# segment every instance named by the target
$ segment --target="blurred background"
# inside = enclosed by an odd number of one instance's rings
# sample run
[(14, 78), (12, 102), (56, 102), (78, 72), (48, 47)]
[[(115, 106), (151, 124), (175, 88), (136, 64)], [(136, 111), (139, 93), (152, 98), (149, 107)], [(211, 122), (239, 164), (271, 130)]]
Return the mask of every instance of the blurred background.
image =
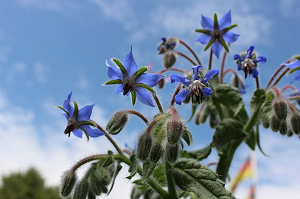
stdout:
[[(32, 187), (38, 186), (40, 191), (38, 198), (48, 198), (60, 181), (61, 174), (79, 160), (88, 155), (104, 153), (113, 148), (104, 136), (92, 140), (79, 139), (71, 134), (70, 138), (63, 133), (67, 120), (55, 106), (61, 105), (69, 93), (73, 91), (72, 100), (77, 101), (80, 107), (97, 102), (91, 118), (104, 127), (114, 112), (121, 109), (136, 109), (150, 119), (157, 113), (159, 109), (146, 106), (138, 101), (134, 107), (130, 104), (130, 97), (114, 94), (115, 86), (102, 86), (108, 80), (105, 60), (115, 57), (122, 61), (132, 45), (134, 57), (139, 68), (153, 62), (152, 71), (160, 71), (162, 67), (162, 56), (158, 54), (157, 49), (162, 37), (174, 36), (180, 38), (190, 45), (199, 56), (203, 64), (207, 67), (209, 52), (203, 52), (204, 46), (195, 40), (201, 35), (193, 30), (201, 28), (201, 14), (212, 18), (215, 11), (218, 15), (219, 19), (231, 9), (232, 23), (240, 24), (232, 31), (241, 35), (237, 41), (231, 45), (226, 61), (226, 68), (237, 68), (233, 56), (254, 44), (257, 54), (267, 56), (267, 63), (259, 65), (259, 78), (263, 87), (280, 64), (300, 53), (300, 24), (300, 3), (296, 0), (239, 1), (235, 0), (188, 1), (170, 0), (163, 1), (111, 0), (16, 0), (0, 2), (0, 156), (0, 195), (4, 189), (17, 192), (8, 185), (16, 180), (25, 189), (28, 184), (25, 178), (34, 179)], [(299, 136), (285, 137), (262, 128), (260, 129), (262, 149), (271, 157), (264, 156), (256, 149), (258, 185), (256, 193), (258, 199), (299, 198), (300, 190), (299, 180), (300, 150)], [(121, 134), (113, 137), (122, 148), (126, 144), (135, 147), (139, 133), (145, 128), (145, 123), (133, 116)], [(196, 127), (192, 120), (188, 125), (193, 134), (194, 145), (185, 149), (191, 150), (207, 146), (211, 141), (214, 132), (206, 123)], [(128, 167), (124, 166), (111, 194), (105, 198), (129, 198), (132, 185), (125, 177)], [(251, 152), (247, 145), (243, 144), (236, 152), (229, 175), (233, 177)], [(167, 108), (175, 87), (168, 82), (162, 90), (158, 90), (163, 106)], [(255, 86), (253, 77), (244, 80), (249, 86), (243, 96), (247, 107)], [(250, 183), (246, 181), (237, 187), (236, 198), (246, 198)], [(180, 105), (179, 111), (185, 121), (189, 118), (191, 111), (190, 105)], [(190, 70), (191, 64), (180, 57), (175, 66), (184, 70)], [(295, 74), (290, 74), (277, 85), (281, 88), (293, 80)], [(214, 150), (204, 164), (218, 161), (218, 155)], [(220, 68), (220, 61), (214, 57), (212, 69)], [(179, 46), (177, 50), (188, 53), (184, 47)], [(293, 86), (299, 88), (299, 81), (294, 81)], [(231, 78), (229, 74), (224, 81), (229, 83)], [(79, 173), (85, 173), (84, 167)]]

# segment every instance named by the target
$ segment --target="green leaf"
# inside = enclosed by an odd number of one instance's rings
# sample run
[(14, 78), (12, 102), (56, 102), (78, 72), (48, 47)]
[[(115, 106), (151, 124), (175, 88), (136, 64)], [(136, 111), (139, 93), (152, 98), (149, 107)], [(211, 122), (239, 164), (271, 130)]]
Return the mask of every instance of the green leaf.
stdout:
[(152, 175), (154, 178), (160, 185), (165, 186), (167, 185), (165, 175), (165, 169), (163, 165), (161, 164), (157, 164), (160, 165), (156, 167), (152, 173)]
[(140, 83), (136, 84), (136, 85), (144, 88), (148, 90), (153, 93), (155, 93), (154, 89), (150, 88), (148, 85)]
[(239, 120), (242, 124), (246, 124), (248, 121), (248, 115), (246, 110), (244, 106), (244, 102), (242, 100), (237, 106), (237, 107), (233, 109), (234, 113), (234, 119)]
[(248, 134), (244, 131), (243, 130), (243, 124), (238, 121), (231, 118), (225, 118), (225, 119), (221, 121), (219, 125), (216, 129), (215, 133), (213, 137), (213, 145), (220, 154), (222, 154), (223, 148), (224, 146), (232, 141), (242, 139), (246, 137), (247, 135)]
[(184, 125), (182, 136), (182, 137), (185, 141), (188, 146), (192, 145), (193, 144), (192, 133), (191, 133), (186, 125)]
[(136, 94), (135, 90), (132, 90), (131, 93), (132, 105), (135, 105), (136, 101)]
[(260, 143), (260, 139), (259, 128), (256, 128), (256, 133), (255, 131), (256, 136), (255, 134), (256, 140), (256, 142), (259, 149), (264, 156), (269, 157), (271, 157), (265, 153), (264, 152), (261, 147)]
[(195, 193), (199, 198), (204, 199), (235, 199), (229, 191), (225, 189), (225, 183), (218, 179), (218, 175), (206, 166), (200, 164), (197, 160), (189, 159), (179, 159), (173, 167), (173, 174), (175, 182), (181, 189), (186, 191)]
[(123, 75), (127, 75), (127, 74), (126, 70), (121, 62), (117, 59), (115, 58), (110, 59), (119, 67), (123, 74)]
[(110, 80), (104, 83), (103, 85), (108, 85), (117, 84), (121, 84), (122, 82), (122, 80), (118, 79), (114, 80)]
[(210, 155), (212, 147), (212, 144), (209, 144), (209, 145), (199, 150), (191, 151), (186, 151), (191, 157), (197, 159), (199, 161), (200, 161), (206, 158)]
[(255, 150), (256, 140), (255, 132), (253, 130), (247, 133), (247, 137), (245, 138), (245, 142), (253, 151)]
[(154, 162), (149, 161), (151, 160), (147, 160), (143, 162), (143, 170), (142, 177), (143, 181), (144, 181), (148, 180), (154, 170), (156, 166), (156, 163)]
[(132, 153), (129, 159), (130, 159), (131, 163), (130, 167), (129, 167), (128, 171), (130, 174), (130, 175), (126, 177), (126, 178), (130, 180), (136, 173), (137, 171), (138, 163), (136, 155), (136, 152), (135, 151), (133, 152)]
[(226, 84), (222, 84), (215, 88), (215, 89), (212, 95), (212, 97), (214, 104), (222, 104), (228, 107), (234, 107), (242, 101), (242, 99), (239, 92), (237, 88), (231, 86), (231, 85)]
[(114, 186), (115, 180), (120, 171), (121, 171), (122, 167), (119, 161), (116, 168), (116, 169), (114, 173), (113, 179), (112, 180), (112, 184), (109, 191), (108, 191), (107, 195), (109, 195), (112, 190)]
[(264, 89), (257, 89), (254, 93), (251, 99), (250, 104), (250, 108), (251, 112), (257, 111), (256, 110), (261, 108), (266, 99), (266, 94)]

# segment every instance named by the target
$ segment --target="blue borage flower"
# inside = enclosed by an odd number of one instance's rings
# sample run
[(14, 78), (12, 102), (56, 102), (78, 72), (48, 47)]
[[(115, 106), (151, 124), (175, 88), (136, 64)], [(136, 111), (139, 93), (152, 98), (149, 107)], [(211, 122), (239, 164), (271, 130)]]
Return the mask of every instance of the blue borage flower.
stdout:
[(228, 31), (237, 26), (237, 24), (235, 24), (231, 25), (231, 10), (226, 14), (218, 21), (216, 13), (214, 15), (214, 20), (211, 19), (202, 15), (201, 25), (204, 29), (198, 29), (194, 30), (197, 32), (204, 33), (195, 41), (198, 41), (203, 44), (207, 44), (204, 50), (207, 50), (212, 44), (212, 50), (213, 52), (216, 56), (218, 58), (223, 46), (226, 51), (229, 52), (229, 49), (226, 43), (232, 43), (236, 41), (240, 35), (234, 33), (230, 31)]
[(96, 126), (92, 121), (91, 123), (90, 119), (93, 107), (96, 104), (90, 105), (88, 105), (78, 110), (78, 106), (76, 102), (73, 102), (74, 106), (73, 108), (70, 104), (72, 93), (72, 91), (62, 105), (64, 107), (58, 106), (57, 107), (63, 110), (63, 114), (66, 118), (68, 121), (67, 126), (64, 132), (64, 133), (69, 135), (70, 138), (70, 134), (72, 131), (74, 135), (82, 139), (82, 135), (84, 132), (87, 137), (88, 140), (89, 138), (90, 137), (98, 137), (102, 135), (104, 135), (104, 133), (98, 129), (93, 129), (89, 127), (92, 126)]
[(178, 43), (178, 39), (173, 37), (169, 37), (167, 38), (163, 37), (161, 40), (163, 41), (159, 44), (158, 48), (159, 54), (162, 54), (166, 52), (167, 51), (172, 50), (176, 47)]
[(296, 81), (300, 81), (300, 56), (294, 56), (294, 57), (291, 61), (290, 63), (283, 63), (280, 65), (284, 65), (293, 70), (290, 73), (297, 71), (296, 72), (295, 76), (292, 82), (291, 83), (296, 80)]
[(266, 61), (266, 57), (264, 56), (260, 56), (256, 58), (256, 53), (253, 51), (255, 47), (254, 46), (250, 46), (248, 50), (241, 53), (241, 55), (239, 54), (237, 54), (234, 56), (234, 60), (237, 60), (237, 64), (238, 70), (243, 70), (245, 74), (245, 79), (246, 79), (248, 74), (253, 76), (253, 78), (255, 78), (257, 77), (259, 73), (256, 68), (257, 68), (257, 63), (262, 62), (260, 63), (265, 63)]
[(193, 103), (202, 103), (202, 98), (207, 95), (211, 95), (213, 92), (211, 88), (210, 87), (206, 87), (206, 83), (215, 75), (219, 75), (219, 70), (212, 70), (206, 73), (202, 79), (199, 78), (199, 73), (201, 73), (202, 72), (198, 69), (201, 69), (202, 65), (196, 65), (198, 66), (193, 66), (192, 69), (193, 74), (191, 79), (189, 79), (180, 75), (176, 74), (171, 75), (171, 83), (182, 83), (183, 85), (182, 90), (176, 95), (174, 99), (177, 104), (181, 104), (185, 99), (188, 95), (190, 95)]
[(122, 93), (127, 96), (130, 92), (132, 99), (132, 104), (135, 105), (136, 98), (143, 103), (150, 106), (154, 106), (152, 101), (151, 96), (147, 91), (148, 90), (151, 92), (156, 93), (151, 87), (155, 86), (159, 80), (163, 78), (164, 76), (155, 73), (151, 73), (147, 74), (145, 73), (150, 67), (143, 67), (138, 70), (134, 59), (132, 53), (132, 47), (131, 50), (126, 56), (124, 60), (123, 64), (118, 60), (114, 58), (110, 59), (120, 68), (111, 67), (106, 60), (106, 64), (108, 67), (108, 77), (113, 80), (110, 80), (104, 83), (104, 85), (118, 84), (115, 90), (116, 94)]

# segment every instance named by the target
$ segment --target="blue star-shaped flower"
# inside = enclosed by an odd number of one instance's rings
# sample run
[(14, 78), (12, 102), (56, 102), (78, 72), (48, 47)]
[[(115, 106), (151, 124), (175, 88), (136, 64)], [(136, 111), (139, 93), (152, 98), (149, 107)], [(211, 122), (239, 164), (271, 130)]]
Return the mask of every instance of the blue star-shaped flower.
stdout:
[(205, 84), (215, 75), (219, 74), (219, 70), (212, 70), (206, 73), (202, 79), (200, 81), (199, 75), (198, 73), (200, 68), (202, 67), (201, 65), (197, 65), (192, 67), (193, 71), (193, 75), (191, 79), (187, 79), (187, 78), (180, 75), (176, 74), (171, 75), (171, 83), (181, 83), (184, 85), (184, 89), (179, 92), (175, 97), (174, 99), (177, 104), (181, 104), (185, 99), (188, 95), (190, 95), (193, 103), (199, 103), (199, 105), (202, 101), (202, 98), (207, 95), (211, 95), (213, 92), (211, 88), (206, 86)]
[(230, 11), (226, 14), (225, 14), (218, 22), (216, 12), (214, 15), (214, 20), (211, 19), (202, 15), (201, 26), (204, 28), (195, 30), (197, 32), (204, 33), (195, 41), (198, 41), (203, 44), (207, 44), (204, 50), (207, 50), (212, 44), (212, 50), (213, 52), (216, 56), (218, 58), (223, 46), (228, 53), (229, 51), (228, 47), (226, 43), (232, 43), (236, 41), (240, 35), (234, 33), (230, 31), (228, 31), (237, 26), (237, 24), (235, 24), (231, 25), (231, 11)]
[(265, 63), (266, 61), (266, 57), (264, 56), (260, 56), (256, 58), (256, 55), (254, 51), (254, 46), (250, 46), (246, 53), (243, 52), (242, 55), (236, 54), (234, 57), (235, 60), (237, 60), (237, 64), (238, 70), (243, 70), (245, 74), (245, 79), (246, 79), (248, 74), (253, 76), (253, 78), (255, 78), (257, 77), (259, 73), (256, 68), (257, 68), (257, 64), (258, 62)]
[[(291, 83), (296, 80), (300, 81), (300, 60), (296, 58), (292, 59), (296, 61), (292, 61), (291, 63), (283, 63), (280, 65), (286, 65), (288, 68), (293, 69), (297, 69), (295, 76), (292, 82)], [(296, 55), (295, 57), (297, 57)]]
[(74, 103), (74, 107), (71, 106), (70, 103), (72, 92), (71, 92), (66, 99), (63, 104), (63, 107), (59, 106), (57, 107), (64, 111), (63, 113), (68, 121), (67, 127), (66, 128), (64, 132), (65, 134), (69, 134), (69, 137), (71, 132), (76, 136), (80, 138), (82, 138), (82, 134), (85, 133), (85, 134), (89, 140), (89, 137), (98, 137), (102, 135), (104, 135), (104, 133), (98, 129), (94, 129), (90, 128), (90, 125), (95, 126), (96, 126), (92, 121), (91, 123), (90, 119), (92, 111), (94, 104), (92, 105), (88, 105), (78, 110), (78, 106), (76, 102), (72, 102)]
[(155, 73), (151, 73), (147, 74), (145, 73), (148, 69), (148, 67), (143, 67), (138, 70), (134, 59), (132, 53), (132, 47), (131, 50), (126, 56), (124, 60), (123, 64), (118, 60), (113, 58), (112, 61), (114, 61), (119, 68), (111, 67), (106, 60), (106, 64), (108, 67), (108, 76), (111, 80), (104, 83), (104, 85), (111, 84), (118, 84), (115, 91), (117, 95), (121, 92), (127, 96), (130, 91), (132, 98), (132, 103), (135, 104), (136, 98), (143, 103), (150, 106), (154, 106), (152, 101), (151, 96), (147, 91), (148, 90), (154, 93), (154, 91), (151, 87), (155, 86), (159, 80), (161, 80), (164, 76)]

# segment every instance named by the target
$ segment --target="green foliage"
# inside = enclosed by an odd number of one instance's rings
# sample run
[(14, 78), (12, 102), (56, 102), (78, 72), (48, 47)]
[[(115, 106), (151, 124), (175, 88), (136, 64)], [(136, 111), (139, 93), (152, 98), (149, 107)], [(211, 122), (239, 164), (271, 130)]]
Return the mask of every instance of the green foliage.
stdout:
[(58, 188), (56, 187), (46, 187), (44, 183), (44, 180), (36, 169), (32, 168), (31, 168), (25, 173), (21, 173), (19, 172), (10, 174), (10, 175), (2, 177), (2, 185), (0, 188), (0, 198), (3, 199), (60, 199), (59, 195), (58, 194)]

